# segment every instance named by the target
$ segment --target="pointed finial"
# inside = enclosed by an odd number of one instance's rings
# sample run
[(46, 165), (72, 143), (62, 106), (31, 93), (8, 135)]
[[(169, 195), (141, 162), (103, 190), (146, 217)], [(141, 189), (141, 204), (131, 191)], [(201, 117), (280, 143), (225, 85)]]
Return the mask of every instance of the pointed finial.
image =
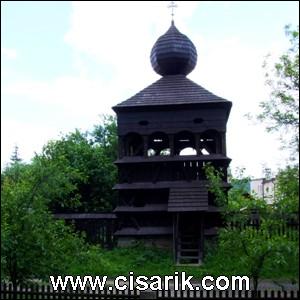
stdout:
[(173, 26), (174, 22), (174, 9), (177, 8), (177, 3), (176, 5), (175, 1), (171, 1), (169, 5), (168, 4), (168, 8), (172, 9), (171, 10), (172, 24)]

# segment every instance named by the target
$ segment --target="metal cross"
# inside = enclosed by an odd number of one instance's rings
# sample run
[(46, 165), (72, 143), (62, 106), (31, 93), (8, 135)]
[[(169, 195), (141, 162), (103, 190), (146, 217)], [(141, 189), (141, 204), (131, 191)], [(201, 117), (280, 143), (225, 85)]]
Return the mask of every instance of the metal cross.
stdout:
[(177, 3), (176, 5), (175, 1), (171, 1), (171, 2), (168, 6), (168, 8), (171, 8), (171, 11), (172, 21), (174, 17), (174, 9), (177, 8)]

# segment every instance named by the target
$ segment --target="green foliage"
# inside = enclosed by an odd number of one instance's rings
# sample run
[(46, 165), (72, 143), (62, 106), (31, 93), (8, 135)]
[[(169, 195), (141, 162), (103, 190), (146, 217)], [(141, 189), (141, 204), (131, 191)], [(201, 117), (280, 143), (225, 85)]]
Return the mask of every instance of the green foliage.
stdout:
[[(250, 228), (242, 231), (236, 228), (226, 228), (222, 229), (218, 238), (217, 246), (213, 245), (206, 246), (206, 253), (203, 266), (201, 266), (199, 272), (203, 275), (207, 274), (215, 276), (226, 275), (226, 276), (239, 275), (246, 275), (252, 277), (258, 272), (259, 278), (277, 279), (289, 279), (292, 281), (297, 280), (299, 273), (299, 266), (298, 231), (293, 232), (294, 239), (290, 239), (285, 235), (275, 235), (269, 240), (266, 239), (267, 225), (265, 229), (257, 232)], [(244, 246), (246, 247), (248, 255), (245, 252)], [(266, 255), (263, 254), (270, 249)], [(275, 226), (275, 224), (270, 227)]]
[(299, 210), (299, 166), (288, 166), (279, 172), (276, 178), (275, 193), (275, 208), (282, 217), (293, 214), (298, 214)]
[(209, 185), (208, 190), (212, 193), (214, 194), (216, 202), (217, 205), (222, 208), (227, 204), (227, 195), (226, 191), (223, 187), (222, 189), (222, 185), (223, 179), (222, 181), (223, 176), (222, 172), (216, 169), (209, 163), (208, 163), (202, 168), (204, 168), (205, 174), (209, 182)]
[(173, 262), (172, 253), (167, 250), (160, 249), (155, 247), (147, 247), (140, 243), (136, 243), (138, 244), (127, 247), (115, 248), (111, 250), (106, 250), (99, 247), (90, 247), (88, 251), (83, 256), (84, 264), (78, 263), (78, 261), (74, 260), (69, 269), (69, 274), (78, 275), (84, 275), (88, 274), (95, 275), (106, 275), (112, 277), (120, 275), (128, 275), (130, 271), (134, 271), (134, 275), (166, 275), (174, 273), (175, 269)]
[(228, 205), (225, 210), (223, 214), (227, 222), (232, 222), (247, 223), (249, 219), (250, 213), (254, 211), (258, 213), (261, 219), (263, 219), (270, 214), (270, 210), (266, 202), (262, 199), (258, 197), (249, 194), (249, 191), (245, 192), (244, 186), (249, 183), (250, 178), (241, 178), (243, 179), (232, 178), (230, 182), (232, 186), (228, 193)]
[[(261, 111), (256, 118), (265, 123), (267, 131), (272, 132), (276, 131), (281, 133), (281, 137), (282, 145), (291, 150), (291, 160), (296, 160), (299, 152), (299, 41), (299, 27), (293, 30), (290, 26), (285, 26), (286, 34), (289, 38), (290, 42), (290, 48), (280, 56), (279, 60), (275, 63), (274, 68), (270, 68), (269, 63), (265, 62), (264, 67), (266, 70), (266, 84), (271, 88), (271, 96), (269, 100), (260, 103)], [(273, 265), (269, 264), (271, 270), (280, 268), (285, 264), (291, 269), (299, 265), (299, 249), (297, 243), (286, 240), (284, 236), (275, 235), (270, 239), (264, 239), (263, 235), (266, 228), (262, 227), (262, 231), (255, 236), (249, 236), (247, 231), (242, 232), (239, 236), (240, 240), (234, 239), (235, 235), (234, 232), (227, 232), (227, 235), (220, 236), (221, 240), (226, 238), (231, 243), (233, 242), (236, 250), (239, 246), (242, 250), (240, 256), (240, 261), (247, 265), (250, 274), (257, 282), (267, 264), (267, 260), (271, 257), (271, 261)], [(299, 213), (299, 165), (289, 166), (279, 172), (275, 184), (275, 201), (273, 207), (265, 207), (262, 226), (267, 226), (274, 218), (281, 219), (290, 220), (295, 216), (292, 214)], [(290, 260), (282, 260), (287, 254)], [(300, 272), (297, 267), (296, 273)]]
[(29, 165), (31, 175), (23, 179), (31, 182), (34, 192), (42, 196), (50, 208), (55, 203), (59, 202), (62, 207), (75, 207), (79, 205), (80, 195), (78, 195), (79, 183), (86, 180), (85, 174), (77, 168), (69, 164), (68, 158), (63, 153), (58, 153), (54, 156), (51, 155), (51, 148), (55, 146), (53, 142), (49, 142), (47, 146), (45, 146), (41, 154), (34, 157), (30, 166)]
[[(116, 120), (112, 117), (104, 117), (103, 124), (96, 126), (92, 132), (83, 133), (77, 130), (45, 145), (41, 154), (35, 156), (30, 164), (23, 163), (17, 159), (1, 173), (1, 272), (2, 278), (8, 278), (15, 283), (33, 278), (47, 279), (48, 275), (87, 275), (85, 274), (116, 276), (121, 274), (128, 275), (129, 271), (133, 271), (137, 274), (152, 275), (167, 275), (183, 270), (194, 276), (217, 275), (257, 274), (264, 277), (296, 276), (297, 272), (298, 253), (294, 243), (284, 237), (274, 237), (270, 240), (266, 240), (261, 232), (253, 238), (248, 231), (240, 232), (225, 230), (221, 233), (216, 251), (206, 246), (209, 252), (205, 260), (205, 264), (200, 268), (180, 268), (173, 265), (172, 253), (161, 249), (146, 247), (139, 243), (132, 247), (115, 249), (111, 251), (105, 250), (98, 246), (89, 246), (61, 221), (54, 221), (49, 210), (97, 211), (110, 210), (114, 205), (115, 197), (110, 190), (116, 181), (116, 169), (113, 163), (117, 156), (117, 143)], [(242, 172), (239, 178), (230, 178), (232, 188), (228, 191), (222, 184), (223, 174), (207, 163), (206, 174), (210, 184), (209, 190), (216, 195), (218, 205), (223, 208), (224, 215), (228, 221), (233, 220), (247, 219), (252, 208), (259, 208), (261, 214), (266, 220), (271, 213), (266, 204), (260, 199), (245, 195), (245, 186), (249, 178), (244, 178)], [(276, 190), (276, 204), (274, 209), (283, 212), (292, 212), (298, 209), (298, 169), (291, 168), (281, 172), (278, 177), (278, 184)], [(278, 273), (274, 273), (274, 269), (279, 269)], [(251, 260), (254, 255), (257, 259)]]
[[(117, 171), (113, 162), (117, 156), (117, 147), (116, 124), (114, 117), (105, 117), (103, 125), (96, 126), (92, 133), (83, 133), (78, 130), (62, 137), (58, 140), (49, 142), (44, 147), (42, 153), (34, 159), (33, 164), (39, 164), (41, 173), (48, 166), (54, 166), (63, 161), (65, 166), (69, 170), (67, 176), (70, 177), (69, 183), (75, 188), (71, 190), (64, 187), (60, 191), (65, 191), (69, 190), (69, 193), (63, 193), (55, 198), (48, 194), (50, 202), (50, 207), (55, 211), (76, 211), (80, 212), (105, 211), (111, 210), (115, 206), (116, 196), (112, 191), (112, 187), (116, 182)], [(62, 176), (57, 183), (59, 187), (64, 181), (65, 174), (60, 172)]]
[[(240, 258), (244, 256), (242, 248), (238, 246), (235, 251), (229, 250), (227, 242), (233, 234), (232, 231), (230, 236), (223, 233), (224, 246), (215, 247), (215, 244), (211, 245), (206, 245), (207, 254), (202, 267), (174, 266), (173, 256), (171, 251), (143, 245), (141, 243), (128, 247), (115, 248), (112, 250), (105, 250), (97, 246), (91, 247), (83, 254), (81, 258), (84, 263), (77, 259), (74, 259), (69, 266), (68, 273), (75, 275), (84, 275), (88, 274), (95, 275), (106, 275), (110, 277), (114, 277), (120, 275), (128, 275), (130, 271), (134, 271), (134, 275), (144, 275), (148, 276), (155, 275), (172, 275), (176, 271), (180, 272), (184, 271), (188, 274), (200, 278), (207, 275), (215, 276), (250, 275), (250, 271), (249, 266)], [(293, 279), (298, 277), (298, 256), (296, 247), (296, 242), (292, 243), (287, 240), (290, 250), (281, 254), (280, 261), (280, 268), (273, 263), (274, 254), (270, 254), (265, 261), (261, 271), (261, 278), (286, 279)], [(234, 240), (238, 239), (239, 232), (235, 232)]]
[[(279, 270), (294, 269), (290, 272), (286, 271), (287, 276), (296, 278), (299, 271), (298, 266), (299, 256), (298, 239), (291, 239), (286, 235), (272, 232), (272, 227), (282, 225), (284, 214), (289, 220), (294, 212), (298, 211), (299, 193), (299, 174), (298, 167), (288, 167), (280, 172), (277, 177), (276, 185), (275, 204), (273, 208), (267, 205), (265, 201), (256, 197), (249, 195), (246, 191), (245, 186), (250, 179), (243, 177), (243, 171), (238, 178), (230, 178), (232, 187), (227, 194), (222, 185), (222, 174), (209, 164), (205, 166), (205, 172), (210, 184), (209, 189), (216, 196), (218, 203), (222, 204), (223, 212), (223, 216), (228, 223), (233, 222), (237, 222), (241, 225), (246, 224), (249, 220), (249, 213), (254, 209), (259, 212), (261, 222), (259, 230), (247, 227), (238, 229), (230, 226), (222, 229), (218, 237), (218, 245), (216, 251), (212, 255), (211, 250), (206, 260), (206, 267), (210, 267), (214, 270), (222, 269), (232, 275), (242, 274), (250, 276), (254, 281), (254, 288), (256, 291), (259, 278), (263, 276), (275, 277), (274, 270)], [(227, 197), (227, 206), (225, 204)], [(280, 218), (277, 217), (280, 212)]]
[(117, 159), (118, 153), (118, 146), (117, 125), (116, 118), (113, 116), (108, 115), (104, 115), (102, 118), (102, 124), (101, 124), (94, 126), (94, 130), (92, 132), (92, 140), (93, 144), (95, 144), (99, 145), (103, 148), (105, 155), (111, 159), (111, 161), (113, 161)]
[(291, 148), (293, 154), (299, 152), (299, 133), (298, 129), (299, 125), (299, 27), (293, 30), (290, 26), (285, 26), (286, 34), (289, 38), (291, 46), (286, 52), (282, 54), (272, 70), (269, 66), (266, 61), (263, 68), (267, 69), (266, 75), (267, 84), (271, 89), (271, 99), (260, 103), (261, 113), (257, 116), (260, 121), (266, 122), (266, 127), (268, 131), (280, 131), (283, 133), (282, 138), (283, 145)]
[(65, 226), (61, 221), (54, 221), (47, 208), (48, 198), (44, 193), (48, 188), (51, 192), (53, 198), (56, 194), (61, 195), (60, 187), (56, 186), (57, 180), (54, 179), (55, 175), (51, 173), (51, 168), (47, 169), (43, 169), (43, 174), (36, 173), (35, 166), (23, 166), (14, 163), (13, 170), (10, 169), (9, 175), (5, 177), (1, 186), (1, 277), (10, 279), (14, 284), (19, 282), (33, 278), (44, 278), (52, 274), (58, 274), (64, 271), (71, 258), (77, 257), (84, 245), (81, 239), (76, 236), (69, 227)]
[(215, 169), (212, 165), (208, 163), (204, 166), (204, 170), (207, 178), (209, 182), (209, 191), (213, 193), (215, 197), (217, 205), (222, 208), (223, 218), (228, 222), (245, 222), (249, 219), (249, 215), (250, 211), (254, 209), (258, 210), (261, 216), (267, 215), (268, 209), (267, 205), (265, 201), (256, 197), (250, 196), (247, 187), (248, 183), (249, 185), (250, 178), (243, 175), (244, 170), (240, 170), (237, 178), (231, 177), (229, 179), (231, 187), (229, 191), (223, 187), (223, 173)]
[(99, 126), (91, 133), (82, 133), (78, 130), (63, 137), (59, 140), (49, 142), (44, 146), (41, 154), (35, 156), (30, 164), (24, 164), (19, 159), (15, 150), (12, 163), (5, 168), (1, 173), (1, 276), (15, 283), (33, 278), (43, 279), (50, 275), (61, 274), (67, 274), (74, 263), (84, 266), (84, 258), (95, 255), (95, 249), (84, 244), (83, 240), (74, 233), (71, 227), (67, 226), (61, 221), (54, 220), (50, 212), (56, 209), (70, 211), (101, 211), (111, 209), (114, 204), (114, 196), (112, 192), (112, 187), (116, 181), (116, 169), (112, 162), (116, 158), (117, 148), (116, 124), (114, 118), (106, 118), (104, 125)]
[(19, 150), (18, 146), (15, 146), (13, 153), (11, 157), (11, 159), (12, 163), (21, 162), (22, 160), (19, 155)]
[[(272, 271), (292, 267), (289, 264), (291, 257), (294, 264), (299, 259), (298, 241), (291, 239), (285, 235), (274, 232), (274, 226), (279, 225), (269, 221), (264, 221), (258, 231), (254, 228), (247, 227), (243, 229), (231, 228), (226, 228), (221, 231), (219, 237), (219, 246), (218, 251), (236, 261), (235, 265), (238, 263), (239, 270), (248, 275), (254, 280), (254, 289), (257, 289), (258, 280), (264, 275), (263, 273), (267, 270), (271, 271), (270, 274), (273, 277)], [(298, 268), (292, 276), (296, 278), (299, 271)], [(233, 253), (232, 249), (236, 249)]]

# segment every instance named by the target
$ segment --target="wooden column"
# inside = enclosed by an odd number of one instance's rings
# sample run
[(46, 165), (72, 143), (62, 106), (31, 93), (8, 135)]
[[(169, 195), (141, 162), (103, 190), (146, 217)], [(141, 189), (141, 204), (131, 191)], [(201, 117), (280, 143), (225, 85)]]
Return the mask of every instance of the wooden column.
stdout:
[(120, 159), (124, 157), (125, 155), (125, 145), (124, 138), (123, 136), (119, 136), (118, 139), (118, 155)]
[(200, 156), (201, 155), (200, 146), (200, 133), (196, 133), (195, 136), (195, 145), (197, 156)]
[(169, 134), (168, 136), (169, 140), (170, 154), (170, 156), (174, 156), (174, 134)]
[(143, 153), (144, 157), (147, 157), (148, 155), (148, 135), (143, 135)]
[(226, 155), (226, 132), (222, 132), (221, 135), (221, 153), (225, 155)]

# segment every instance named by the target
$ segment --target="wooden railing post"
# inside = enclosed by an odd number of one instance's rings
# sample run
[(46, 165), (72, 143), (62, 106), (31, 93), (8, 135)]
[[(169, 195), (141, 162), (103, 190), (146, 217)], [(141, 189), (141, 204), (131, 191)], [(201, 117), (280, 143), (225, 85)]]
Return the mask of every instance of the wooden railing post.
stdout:
[(153, 291), (141, 291), (140, 294), (140, 299), (157, 299), (157, 292)]

